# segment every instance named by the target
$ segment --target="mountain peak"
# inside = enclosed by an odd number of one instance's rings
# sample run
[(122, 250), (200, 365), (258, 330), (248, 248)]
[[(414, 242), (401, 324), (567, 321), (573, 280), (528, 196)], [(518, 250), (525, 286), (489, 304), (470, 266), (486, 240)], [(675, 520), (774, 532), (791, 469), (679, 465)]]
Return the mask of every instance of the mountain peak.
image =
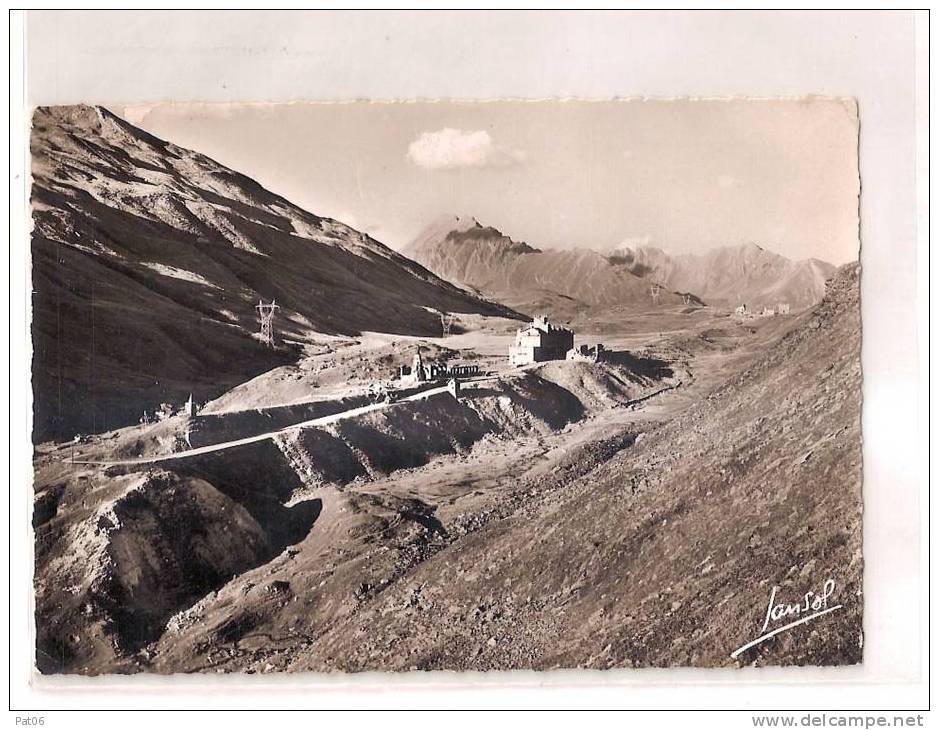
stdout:
[(477, 247), (484, 247), (490, 252), (495, 252), (499, 255), (513, 255), (531, 253), (539, 251), (523, 241), (516, 241), (495, 227), (483, 224), (475, 216), (449, 214), (437, 218), (417, 236), (405, 250), (415, 255), (420, 260), (420, 252), (425, 252), (446, 246), (470, 244)]
[[(438, 230), (425, 231), (407, 250), (408, 254), (444, 279), (483, 293), (492, 298), (529, 313), (548, 311), (555, 316), (562, 312), (567, 316), (586, 307), (631, 304), (644, 307), (649, 299), (648, 284), (607, 256), (588, 249), (540, 250), (523, 241), (518, 241), (494, 227), (476, 221), (470, 227), (462, 217), (449, 217), (450, 223), (460, 218), (465, 225), (445, 232)], [(662, 299), (680, 301), (675, 295), (667, 294)]]
[(35, 109), (32, 121), (35, 127), (55, 126), (64, 129), (79, 129), (104, 134), (109, 130), (120, 129), (131, 132), (136, 136), (150, 137), (146, 132), (128, 123), (104, 107), (95, 105), (77, 104), (61, 106), (40, 106)]

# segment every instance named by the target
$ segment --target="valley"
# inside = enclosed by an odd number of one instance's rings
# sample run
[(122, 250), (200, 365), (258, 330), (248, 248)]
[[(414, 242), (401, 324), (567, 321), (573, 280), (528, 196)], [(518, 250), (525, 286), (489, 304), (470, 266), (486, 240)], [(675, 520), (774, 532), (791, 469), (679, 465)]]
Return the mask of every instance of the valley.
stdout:
[[(698, 411), (770, 353), (811, 323), (812, 317), (770, 318), (750, 326), (705, 309), (689, 314), (676, 307), (607, 342), (622, 364), (555, 362), (515, 371), (493, 364), (495, 376), (463, 385), (460, 400), (441, 392), (320, 424), (301, 425), (250, 443), (162, 462), (92, 464), (141, 441), (150, 452), (161, 450), (145, 425), (99, 435), (80, 445), (40, 446), (37, 464), (37, 500), (56, 502), (37, 529), (37, 610), (42, 618), (38, 657), (43, 671), (128, 672), (422, 669), (464, 665), (489, 667), (616, 666), (659, 664), (675, 658), (669, 649), (643, 657), (567, 640), (565, 654), (544, 644), (564, 615), (582, 602), (600, 608), (602, 596), (621, 592), (633, 571), (604, 568), (590, 592), (584, 592), (580, 552), (596, 542), (587, 530), (579, 549), (563, 538), (593, 510), (583, 499), (632, 501), (649, 489), (685, 504), (676, 527), (656, 526), (653, 552), (703, 508), (687, 501), (705, 486), (678, 478), (679, 466), (700, 449), (669, 434), (685, 422), (728, 425)], [(220, 434), (235, 435), (261, 427), (237, 401), (254, 404), (261, 389), (275, 402), (295, 399), (298, 387), (312, 388), (317, 359), (313, 356), (235, 389), (207, 408), (206, 417), (232, 421)], [(425, 347), (494, 360), (510, 339), (496, 322), (478, 331), (425, 341)], [(376, 337), (352, 342), (329, 361), (336, 370), (348, 362), (377, 363), (418, 343)], [(504, 563), (504, 552), (562, 550), (550, 571), (551, 586), (540, 585), (545, 565), (532, 556)], [(644, 505), (615, 522), (625, 540), (660, 508)], [(717, 648), (699, 652), (693, 664), (717, 665), (734, 662)], [(651, 611), (646, 592), (622, 597)], [(74, 561), (75, 545), (85, 545), (89, 559)], [(54, 589), (58, 584), (75, 587), (64, 597)], [(363, 634), (363, 621), (382, 630)], [(604, 517), (592, 529), (613, 528)], [(604, 495), (586, 496), (608, 482)], [(172, 419), (158, 426), (179, 429)], [(619, 636), (610, 626), (602, 636)]]
[[(158, 139), (98, 106), (38, 108), (33, 126), (33, 501), (36, 665), (42, 674), (327, 672), (851, 664), (862, 657), (859, 266), (792, 261), (753, 245), (722, 247), (692, 260), (650, 250), (540, 250), (466, 216), (445, 218), (401, 254), (338, 220), (312, 214), (204, 155)], [(751, 646), (773, 589), (796, 596), (830, 581), (839, 613)], [(753, 309), (735, 313), (738, 298), (745, 295)], [(530, 331), (538, 345), (518, 345)]]

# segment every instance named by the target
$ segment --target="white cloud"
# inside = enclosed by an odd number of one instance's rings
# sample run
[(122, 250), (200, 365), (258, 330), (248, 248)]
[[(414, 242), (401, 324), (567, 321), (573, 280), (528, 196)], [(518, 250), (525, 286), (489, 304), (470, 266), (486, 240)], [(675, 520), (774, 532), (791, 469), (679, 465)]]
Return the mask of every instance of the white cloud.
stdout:
[(462, 168), (474, 168), (506, 166), (522, 162), (524, 158), (523, 152), (497, 146), (488, 132), (484, 130), (466, 131), (447, 127), (436, 131), (423, 133), (409, 145), (408, 157), (415, 165), (428, 170), (440, 170)]

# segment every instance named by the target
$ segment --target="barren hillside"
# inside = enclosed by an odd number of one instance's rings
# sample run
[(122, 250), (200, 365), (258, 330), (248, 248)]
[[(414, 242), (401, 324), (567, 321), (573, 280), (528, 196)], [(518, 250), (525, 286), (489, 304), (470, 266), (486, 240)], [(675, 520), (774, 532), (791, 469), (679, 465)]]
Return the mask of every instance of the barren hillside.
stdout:
[[(165, 400), (180, 404), (190, 392), (203, 401), (254, 375), (296, 358), (296, 347), (317, 333), (354, 334), (366, 329), (416, 335), (440, 333), (439, 311), (516, 316), (511, 312), (467, 294), (364, 234), (341, 223), (306, 212), (240, 174), (204, 156), (153, 137), (97, 106), (37, 108), (32, 129), (34, 230), (32, 240), (35, 439), (64, 438), (136, 422), (144, 408), (152, 409)], [(280, 304), (276, 325), (281, 348), (267, 349), (256, 339), (258, 299)]]
[[(860, 662), (862, 653), (861, 462), (858, 267), (851, 264), (830, 281), (825, 300), (772, 348), (708, 395), (558, 491), (539, 486), (522, 507), (420, 564), (414, 571), (331, 628), (306, 651), (293, 653), (289, 669), (456, 669), (771, 664), (832, 664)], [(820, 592), (827, 579), (835, 581), (830, 605), (843, 605), (837, 612), (782, 634), (733, 658), (730, 653), (760, 635), (772, 586), (779, 586), (781, 599), (798, 603), (807, 591)]]
[[(546, 441), (589, 417), (676, 383), (675, 372), (657, 361), (630, 356), (624, 365), (556, 364), (510, 377), (466, 384), (460, 400), (445, 392), (379, 409), (211, 453), (145, 463), (107, 466), (95, 460), (164, 455), (184, 424), (183, 416), (104, 434), (79, 445), (45, 446), (37, 464), (35, 485), (37, 662), (42, 672), (192, 671), (249, 634), (294, 632), (297, 641), (354, 611), (365, 597), (399, 577), (430, 553), (435, 535), (454, 535), (477, 528), (506, 497), (502, 490), (481, 491), (471, 480), (453, 479), (451, 469), (467, 470), (479, 476), (542, 452)], [(201, 415), (192, 436), (192, 446), (216, 443), (363, 404), (364, 398), (339, 398), (286, 407)]]
[[(44, 672), (388, 670), (853, 663), (862, 656), (860, 397), (858, 273), (857, 265), (838, 270), (822, 303), (804, 314), (741, 324), (723, 316), (671, 318), (691, 328), (661, 333), (653, 351), (617, 351), (609, 363), (553, 362), (468, 386), (458, 400), (445, 393), (212, 454), (140, 466), (96, 466), (68, 461), (69, 446), (58, 446), (37, 461), (36, 493), (38, 661)], [(731, 657), (732, 652), (759, 636), (773, 586), (779, 601), (798, 602), (830, 581), (834, 611)], [(327, 411), (330, 402), (214, 414), (201, 419), (201, 439), (230, 438)], [(106, 434), (76, 448), (81, 459), (148, 452), (181, 426), (172, 421)]]

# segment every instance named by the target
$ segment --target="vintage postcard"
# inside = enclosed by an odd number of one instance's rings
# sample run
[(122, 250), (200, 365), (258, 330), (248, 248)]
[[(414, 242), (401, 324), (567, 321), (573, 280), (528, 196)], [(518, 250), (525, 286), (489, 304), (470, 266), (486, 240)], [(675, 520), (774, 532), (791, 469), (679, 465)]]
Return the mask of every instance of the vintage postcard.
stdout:
[(782, 99), (40, 106), (31, 114), (35, 664), (43, 674), (250, 673), (838, 665), (859, 663), (863, 655), (858, 108), (853, 98)]

